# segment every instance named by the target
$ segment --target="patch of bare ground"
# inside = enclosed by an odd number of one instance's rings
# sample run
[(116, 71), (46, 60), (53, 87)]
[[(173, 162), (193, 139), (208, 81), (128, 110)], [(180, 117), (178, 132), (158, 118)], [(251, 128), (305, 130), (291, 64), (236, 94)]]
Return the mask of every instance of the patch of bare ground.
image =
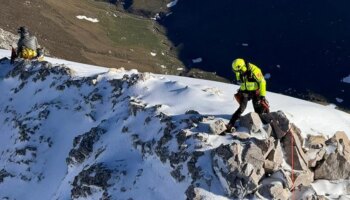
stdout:
[[(38, 0), (24, 1), (17, 1), (1, 0), (0, 18), (5, 20), (0, 20), (0, 26), (6, 30), (15, 33), (18, 27), (24, 25), (28, 26), (31, 32), (37, 36), (39, 41), (45, 48), (49, 49), (51, 54), (57, 57), (80, 62), (115, 68), (123, 67), (127, 69), (135, 68), (141, 71), (148, 71), (157, 73), (161, 73), (162, 69), (157, 66), (161, 64), (161, 60), (155, 58), (150, 55), (150, 49), (137, 47), (132, 48), (125, 46), (120, 46), (116, 41), (112, 41), (109, 36), (103, 23), (93, 23), (89, 21), (76, 19), (76, 15), (84, 15), (88, 17), (98, 18), (103, 18), (114, 17), (108, 15), (108, 8), (112, 12), (114, 8), (106, 4), (89, 1), (59, 0), (61, 1), (52, 0), (42, 1)], [(174, 65), (181, 65), (180, 61), (175, 60)]]

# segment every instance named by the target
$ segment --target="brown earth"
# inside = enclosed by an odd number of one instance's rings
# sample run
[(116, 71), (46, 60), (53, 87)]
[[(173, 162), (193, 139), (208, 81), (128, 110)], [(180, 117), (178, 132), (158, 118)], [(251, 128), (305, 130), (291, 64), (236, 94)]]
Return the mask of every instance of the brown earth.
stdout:
[[(94, 23), (77, 19), (76, 15), (85, 15), (91, 17), (96, 17), (101, 13), (107, 13), (109, 9), (112, 12), (117, 12), (114, 7), (106, 3), (99, 3), (92, 1), (60, 0), (48, 0), (44, 1), (38, 0), (22, 1), (0, 0), (0, 27), (15, 34), (18, 27), (24, 25), (29, 27), (31, 33), (37, 36), (40, 44), (49, 50), (51, 55), (69, 60), (85, 63), (117, 68), (122, 67), (129, 69), (137, 69), (141, 71), (146, 71), (158, 73), (163, 73), (162, 69), (157, 66), (158, 60), (150, 55), (149, 49), (133, 47), (131, 52), (130, 47), (118, 46), (109, 38), (102, 23)], [(175, 58), (171, 58), (174, 60), (174, 65), (181, 66), (181, 62)], [(123, 13), (118, 14), (123, 16)]]

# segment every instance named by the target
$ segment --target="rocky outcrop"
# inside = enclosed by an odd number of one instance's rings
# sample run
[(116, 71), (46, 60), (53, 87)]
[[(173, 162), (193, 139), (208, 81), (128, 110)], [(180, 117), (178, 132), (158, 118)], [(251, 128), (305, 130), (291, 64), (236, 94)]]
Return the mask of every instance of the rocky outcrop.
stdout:
[(16, 35), (4, 30), (1, 27), (0, 29), (0, 48), (5, 49), (11, 49), (11, 46), (17, 46), (17, 42), (19, 38), (20, 37)]
[(303, 141), (301, 137), (301, 131), (293, 124), (292, 124), (290, 129), (286, 135), (281, 139), (282, 146), (284, 149), (286, 162), (291, 166), (293, 165), (295, 170), (300, 170), (305, 171), (303, 170), (308, 170), (308, 159), (302, 147), (303, 145)]
[(107, 168), (103, 164), (99, 163), (100, 164), (95, 164), (80, 172), (74, 179), (73, 184), (72, 182), (71, 198), (74, 199), (87, 198), (95, 193), (100, 193), (101, 195), (97, 198), (106, 200), (110, 199), (107, 189), (109, 185), (108, 182), (110, 179), (112, 175), (112, 171)]
[(305, 141), (305, 146), (310, 149), (321, 149), (325, 147), (326, 145), (326, 140), (325, 136), (321, 135), (316, 135), (318, 136), (312, 135), (308, 135)]
[(242, 145), (239, 143), (233, 143), (229, 145), (222, 145), (213, 151), (212, 155), (213, 163), (213, 168), (221, 183), (230, 197), (239, 198), (243, 198), (252, 193), (256, 190), (262, 177), (264, 176), (265, 172), (263, 167), (264, 163), (264, 158), (260, 148), (258, 148), (254, 143), (250, 142), (248, 144)]
[(257, 113), (253, 112), (246, 115), (245, 115), (240, 118), (240, 126), (245, 128), (248, 129), (250, 135), (251, 135), (254, 137), (261, 139), (266, 139), (270, 137), (272, 133), (272, 130), (270, 125), (268, 124), (263, 124), (263, 123), (260, 117)]
[(285, 114), (281, 111), (276, 111), (278, 112), (273, 112), (261, 115), (261, 119), (264, 124), (269, 124), (272, 130), (272, 133), (275, 138), (280, 139), (284, 137), (290, 128), (290, 123), (288, 119)]
[(272, 173), (280, 168), (284, 160), (283, 153), (283, 152), (280, 141), (278, 140), (276, 140), (273, 147), (265, 159), (264, 168), (267, 173)]
[(226, 126), (224, 121), (222, 120), (218, 120), (213, 123), (211, 123), (209, 129), (210, 127), (210, 132), (213, 134), (218, 135), (222, 133), (226, 130)]
[(6, 169), (2, 169), (0, 172), (0, 183), (2, 183), (3, 182), (5, 178), (10, 177), (14, 177), (14, 175), (13, 175), (5, 170)]
[(333, 137), (325, 142), (330, 152), (325, 153), (324, 158), (318, 161), (321, 163), (316, 166), (315, 175), (315, 179), (325, 179), (329, 180), (348, 179), (350, 178), (350, 142), (347, 136), (344, 132), (337, 132)]
[(263, 124), (258, 114), (254, 112), (250, 113), (241, 117), (240, 120), (240, 126), (246, 127), (250, 132), (254, 132), (255, 133), (260, 131), (263, 125)]
[(96, 127), (94, 128), (93, 128), (88, 132), (78, 136), (74, 139), (73, 145), (73, 149), (69, 152), (69, 156), (66, 160), (67, 164), (69, 165), (73, 165), (77, 163), (82, 163), (93, 151), (93, 147), (96, 141), (100, 140), (99, 139), (106, 131), (105, 129), (97, 127)]

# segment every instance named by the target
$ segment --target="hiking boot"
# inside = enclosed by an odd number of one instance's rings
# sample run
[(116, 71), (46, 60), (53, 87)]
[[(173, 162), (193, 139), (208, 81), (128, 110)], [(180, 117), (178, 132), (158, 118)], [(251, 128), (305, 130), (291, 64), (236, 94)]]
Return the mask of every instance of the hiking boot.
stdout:
[(231, 133), (236, 131), (236, 128), (230, 124), (227, 124), (226, 127), (226, 131), (224, 132), (228, 132)]

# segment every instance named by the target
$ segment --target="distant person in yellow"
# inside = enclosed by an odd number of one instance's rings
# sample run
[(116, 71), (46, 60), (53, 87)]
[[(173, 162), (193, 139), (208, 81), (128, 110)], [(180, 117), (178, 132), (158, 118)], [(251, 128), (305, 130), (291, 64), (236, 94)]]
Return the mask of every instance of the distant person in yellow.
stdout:
[(228, 131), (235, 131), (234, 128), (235, 122), (239, 119), (241, 115), (245, 110), (247, 106), (248, 101), (252, 99), (253, 106), (256, 113), (261, 114), (269, 112), (269, 105), (265, 97), (266, 95), (266, 82), (260, 68), (253, 64), (248, 62), (240, 58), (238, 58), (233, 61), (232, 66), (233, 72), (235, 73), (236, 79), (240, 84), (240, 88), (236, 94), (234, 95), (236, 99), (240, 106), (239, 107), (232, 116), (230, 122), (226, 125)]
[(23, 26), (18, 29), (18, 33), (21, 35), (17, 44), (17, 51), (15, 51), (16, 55), (17, 56), (12, 56), (12, 60), (11, 61), (13, 62), (15, 57), (26, 59), (30, 59), (28, 60), (35, 59), (42, 60), (44, 56), (43, 51), (43, 50), (39, 45), (36, 37), (30, 35), (28, 29), (24, 26)]

